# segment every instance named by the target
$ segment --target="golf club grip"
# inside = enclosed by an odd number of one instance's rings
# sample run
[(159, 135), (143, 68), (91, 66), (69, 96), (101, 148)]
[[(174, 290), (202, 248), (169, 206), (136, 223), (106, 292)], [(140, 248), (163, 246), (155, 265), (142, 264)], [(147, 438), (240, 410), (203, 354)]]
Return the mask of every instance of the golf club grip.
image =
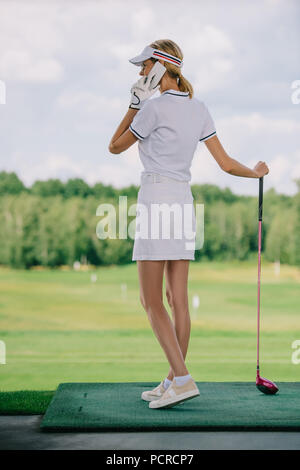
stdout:
[(263, 177), (260, 177), (259, 180), (259, 220), (262, 221), (263, 203)]

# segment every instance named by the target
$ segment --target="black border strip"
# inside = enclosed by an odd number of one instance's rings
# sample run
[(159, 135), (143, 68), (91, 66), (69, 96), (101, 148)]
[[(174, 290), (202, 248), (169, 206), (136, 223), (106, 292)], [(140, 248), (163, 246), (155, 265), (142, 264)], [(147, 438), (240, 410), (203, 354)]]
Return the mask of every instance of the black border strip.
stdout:
[(215, 134), (216, 134), (216, 131), (214, 131), (214, 132), (205, 137), (201, 139), (198, 140), (201, 141), (202, 141)]
[(132, 128), (131, 124), (129, 127), (129, 128), (136, 136), (137, 137), (143, 140), (146, 138), (142, 136)]

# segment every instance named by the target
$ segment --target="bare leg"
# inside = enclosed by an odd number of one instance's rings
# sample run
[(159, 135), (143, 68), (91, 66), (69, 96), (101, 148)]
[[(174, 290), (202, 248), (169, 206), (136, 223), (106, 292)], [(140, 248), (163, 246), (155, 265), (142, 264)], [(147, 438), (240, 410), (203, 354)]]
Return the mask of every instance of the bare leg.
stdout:
[(176, 376), (186, 375), (189, 373), (186, 367), (181, 349), (177, 339), (175, 328), (169, 315), (163, 303), (162, 291), (164, 267), (166, 261), (162, 261), (138, 260), (137, 262), (140, 285), (140, 296), (142, 304), (146, 311), (151, 325), (154, 332), (167, 357), (169, 363)]
[[(188, 280), (189, 260), (167, 260), (165, 265), (166, 295), (171, 309), (177, 337), (184, 359), (186, 358), (190, 336), (191, 324), (188, 302)], [(169, 380), (173, 379), (175, 375), (171, 367), (167, 376)]]

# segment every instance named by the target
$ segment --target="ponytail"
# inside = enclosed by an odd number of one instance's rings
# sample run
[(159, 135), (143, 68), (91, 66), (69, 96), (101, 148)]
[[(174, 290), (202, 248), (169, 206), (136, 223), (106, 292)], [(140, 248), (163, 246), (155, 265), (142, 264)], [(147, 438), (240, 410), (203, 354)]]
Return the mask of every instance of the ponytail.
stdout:
[(190, 82), (180, 73), (178, 75), (178, 86), (181, 92), (189, 92), (189, 96), (190, 100), (193, 96), (193, 92), (194, 94), (193, 88)]

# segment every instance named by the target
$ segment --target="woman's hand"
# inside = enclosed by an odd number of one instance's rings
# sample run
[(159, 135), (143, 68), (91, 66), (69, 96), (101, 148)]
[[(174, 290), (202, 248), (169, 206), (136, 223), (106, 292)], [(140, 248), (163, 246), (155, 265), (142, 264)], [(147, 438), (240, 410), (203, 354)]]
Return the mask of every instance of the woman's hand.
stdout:
[(141, 109), (146, 100), (150, 98), (156, 91), (157, 87), (153, 89), (149, 90), (149, 85), (148, 76), (142, 76), (132, 87), (130, 91), (131, 91), (131, 97), (130, 101), (129, 108), (136, 109)]
[(166, 67), (164, 67), (158, 60), (152, 67), (147, 75), (143, 75), (131, 88), (131, 98), (129, 108), (136, 109), (141, 109), (146, 100), (150, 98), (157, 90), (159, 88), (159, 84), (162, 78), (166, 71)]
[(259, 178), (264, 176), (269, 173), (269, 169), (265, 162), (259, 161), (256, 165), (253, 170), (257, 176)]

